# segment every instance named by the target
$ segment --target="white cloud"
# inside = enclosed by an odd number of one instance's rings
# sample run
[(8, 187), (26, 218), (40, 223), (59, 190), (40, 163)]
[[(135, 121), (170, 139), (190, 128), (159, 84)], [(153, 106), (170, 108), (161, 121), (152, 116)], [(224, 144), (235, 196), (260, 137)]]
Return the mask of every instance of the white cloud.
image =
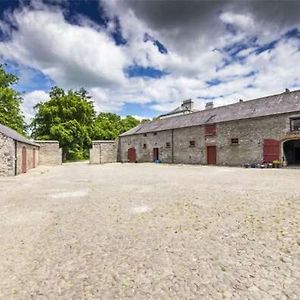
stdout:
[[(67, 23), (59, 10), (43, 6), (17, 11), (10, 18), (19, 28), (11, 33), (11, 40), (0, 42), (0, 54), (6, 59), (12, 59), (20, 64), (38, 69), (53, 80), (57, 84), (65, 88), (73, 88), (86, 87), (96, 101), (97, 111), (119, 112), (125, 103), (137, 103), (146, 105), (160, 113), (178, 106), (182, 99), (193, 98), (198, 107), (203, 107), (206, 99), (214, 97), (217, 105), (234, 102), (241, 98), (249, 99), (282, 91), (286, 88), (300, 87), (299, 68), (300, 64), (299, 39), (283, 39), (282, 34), (293, 27), (295, 23), (284, 22), (279, 31), (273, 30), (279, 26), (271, 22), (269, 18), (258, 18), (258, 12), (251, 6), (238, 10), (239, 4), (222, 5), (222, 11), (217, 4), (210, 7), (207, 3), (194, 2), (191, 6), (184, 6), (181, 1), (175, 2), (182, 14), (178, 16), (174, 8), (163, 7), (169, 12), (164, 20), (159, 13), (164, 1), (148, 2), (139, 0), (134, 7), (126, 2), (105, 0), (102, 4), (110, 17), (117, 15), (120, 20), (122, 34), (127, 41), (126, 45), (116, 46), (110, 34), (114, 29), (115, 23), (111, 21), (106, 29), (101, 28), (90, 21), (80, 17), (80, 26)], [(170, 74), (158, 79), (150, 78), (127, 78), (124, 69), (133, 64), (160, 69)], [(145, 43), (143, 39), (146, 32), (164, 44), (168, 50), (167, 55), (161, 53), (150, 41)], [(39, 91), (25, 95), (24, 108), (28, 118), (32, 113), (30, 107), (32, 99), (45, 96)], [(242, 42), (244, 46), (235, 59), (223, 49)], [(262, 44), (280, 39), (273, 49), (257, 54), (256, 51)], [(217, 78), (221, 83), (210, 87), (206, 82)], [(227, 30), (227, 24), (233, 25), (235, 32)], [(3, 21), (0, 26), (9, 32), (7, 25)], [(208, 13), (200, 13), (199, 6)], [(225, 61), (230, 61), (227, 65), (223, 66)], [(254, 37), (256, 42), (249, 43)], [(154, 10), (151, 5), (157, 6)]]
[(14, 21), (19, 30), (12, 32), (10, 42), (0, 42), (0, 52), (5, 58), (13, 60), (25, 65), (38, 69), (60, 84), (68, 87), (89, 86), (103, 86), (118, 84), (122, 83), (125, 79), (123, 72), (123, 68), (127, 65), (128, 61), (121, 48), (116, 46), (113, 41), (104, 31), (100, 31), (88, 26), (82, 26), (72, 25), (66, 22), (61, 11), (43, 8), (34, 10), (24, 9), (14, 13)]
[(34, 108), (34, 107), (37, 103), (47, 101), (49, 98), (49, 94), (41, 90), (37, 90), (32, 92), (24, 94), (23, 96), (23, 100), (22, 107), (23, 113), (25, 117), (26, 122), (29, 124), (35, 113)]

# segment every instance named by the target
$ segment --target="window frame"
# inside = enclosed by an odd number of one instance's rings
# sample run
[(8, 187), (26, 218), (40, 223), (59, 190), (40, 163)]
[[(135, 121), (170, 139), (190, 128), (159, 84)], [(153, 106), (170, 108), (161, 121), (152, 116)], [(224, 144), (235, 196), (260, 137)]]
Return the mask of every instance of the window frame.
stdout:
[[(290, 130), (291, 132), (295, 132), (300, 131), (300, 116), (296, 117), (294, 117), (290, 118)], [(298, 121), (299, 123), (299, 127), (298, 125), (296, 130), (294, 127), (295, 126), (294, 124), (295, 121)]]

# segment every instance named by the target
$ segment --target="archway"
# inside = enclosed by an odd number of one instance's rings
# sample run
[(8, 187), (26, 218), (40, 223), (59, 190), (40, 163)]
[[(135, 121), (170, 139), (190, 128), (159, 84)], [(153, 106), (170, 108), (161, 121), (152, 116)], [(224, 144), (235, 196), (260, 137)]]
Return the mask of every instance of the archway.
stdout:
[(283, 147), (284, 155), (288, 165), (300, 165), (300, 139), (296, 139), (294, 140), (290, 140), (286, 141), (283, 143)]

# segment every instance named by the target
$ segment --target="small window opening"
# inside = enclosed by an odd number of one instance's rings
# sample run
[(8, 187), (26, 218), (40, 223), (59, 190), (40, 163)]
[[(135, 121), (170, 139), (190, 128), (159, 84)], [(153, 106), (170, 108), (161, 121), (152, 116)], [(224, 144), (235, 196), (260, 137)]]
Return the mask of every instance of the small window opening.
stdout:
[(147, 147), (147, 145), (145, 144), (143, 144), (143, 149), (146, 149)]
[(193, 141), (190, 141), (189, 146), (191, 147), (195, 147), (195, 141), (191, 140)]
[(239, 143), (239, 139), (237, 138), (231, 138), (231, 144), (234, 145), (238, 145)]
[(167, 142), (166, 144), (166, 148), (170, 148), (171, 146), (170, 142)]
[(300, 131), (300, 117), (298, 118), (294, 118), (290, 120), (291, 130), (292, 131)]
[(156, 131), (155, 133), (154, 131), (153, 135), (157, 135)]
[(144, 133), (143, 136), (146, 137), (147, 135), (147, 133)]

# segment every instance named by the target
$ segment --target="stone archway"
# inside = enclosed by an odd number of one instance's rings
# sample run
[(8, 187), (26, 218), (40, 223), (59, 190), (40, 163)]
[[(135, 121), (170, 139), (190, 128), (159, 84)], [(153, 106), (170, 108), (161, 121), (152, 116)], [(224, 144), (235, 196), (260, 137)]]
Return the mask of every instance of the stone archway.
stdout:
[(283, 150), (284, 157), (287, 163), (287, 165), (300, 165), (300, 138), (295, 138), (297, 139), (289, 139), (283, 142), (282, 146)]

